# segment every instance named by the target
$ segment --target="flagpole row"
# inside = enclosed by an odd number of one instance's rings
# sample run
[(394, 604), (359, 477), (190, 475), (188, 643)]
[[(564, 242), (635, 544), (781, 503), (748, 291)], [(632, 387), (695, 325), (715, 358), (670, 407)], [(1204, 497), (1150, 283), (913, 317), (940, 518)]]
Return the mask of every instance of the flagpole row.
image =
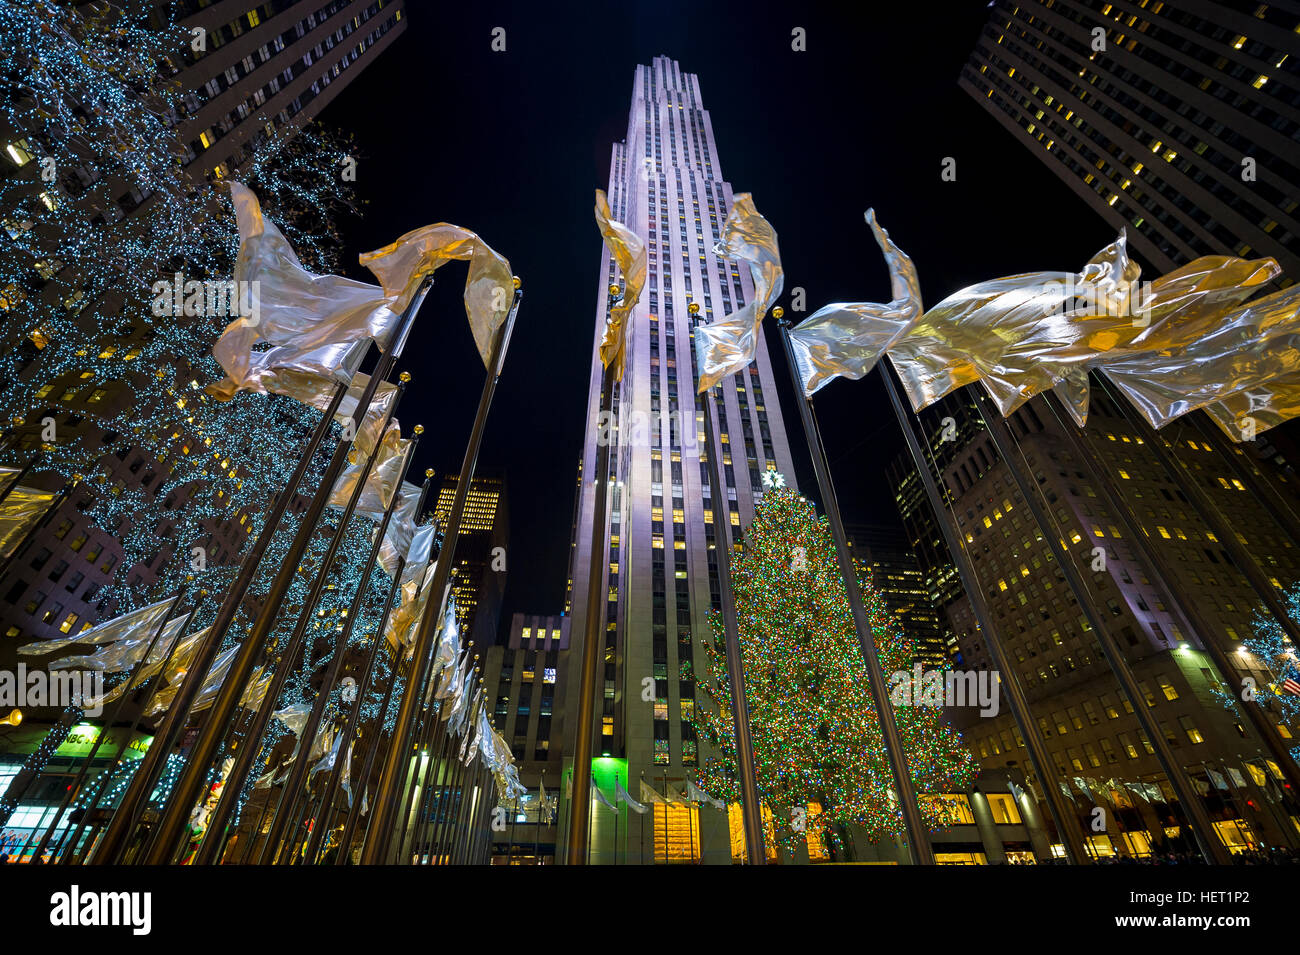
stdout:
[[(384, 737), (383, 728), (401, 667), (402, 645), (399, 640), (390, 668), (391, 673), (375, 718), (371, 725), (372, 742), (360, 737), (366, 744), (366, 752), (361, 770), (356, 778), (361, 784), (361, 798), (354, 798), (345, 818), (344, 828), (340, 838), (340, 849), (335, 865), (350, 865), (352, 840), (362, 815), (372, 816), (374, 807), (367, 799), (369, 777), (379, 750), (383, 747)], [(384, 619), (378, 632), (376, 653), (381, 652), (384, 639), (383, 635), (400, 583), (402, 574), (401, 569), (390, 588)], [(359, 712), (356, 730), (360, 730)], [(404, 560), (399, 562), (399, 568), (404, 566)]]
[(305, 477), (318, 450), (328, 434), (334, 417), (347, 391), (346, 384), (338, 384), (327, 408), (314, 429), (282, 493), (275, 499), (252, 549), (242, 560), (238, 576), (227, 592), (205, 639), (195, 652), (195, 661), (189, 668), (179, 691), (168, 710), (142, 763), (103, 834), (93, 857), (94, 864), (118, 864), (130, 837), (171, 751), (180, 738), (199, 687), (237, 614), (265, 554), (289, 505)]
[[(263, 662), (264, 669), (271, 665), (273, 652), (276, 659), (273, 676), (251, 722), (244, 732), (244, 746), (236, 748), (236, 758), (225, 790), (209, 825), (207, 835), (212, 841), (212, 846), (202, 845), (196, 861), (207, 865), (220, 857), (228, 822), (236, 807), (285, 684), (303, 649), (311, 616), (324, 590), (325, 583), (363, 490), (368, 481), (406, 386), (405, 379), (399, 383), (388, 405), (371, 451), (366, 458), (353, 489), (333, 531), (288, 640), (267, 649)], [(298, 755), (291, 771), (291, 779), (299, 776), (310, 757), (319, 724), (322, 699), (318, 694), (308, 721), (299, 731)], [(283, 789), (271, 818), (273, 827), (262, 848), (264, 854), (283, 835), (284, 815), (292, 806), (283, 798), (287, 790)], [(337, 473), (329, 478), (328, 487), (318, 488), (317, 498), (327, 502), (337, 481)], [(375, 369), (371, 382), (384, 381), (380, 373), (391, 370), (391, 365)], [(274, 798), (274, 786), (267, 794), (268, 803)], [(319, 528), (320, 513), (311, 525)], [(272, 861), (264, 856), (260, 859), (264, 865)]]
[[(403, 768), (410, 756), (415, 717), (423, 702), (420, 695), (428, 670), (438, 614), (432, 598), (420, 622), (414, 645), (413, 667), (402, 698), (390, 747), (386, 754), (376, 794), (376, 803), (362, 854), (362, 863), (375, 864), (386, 861), (390, 851), (397, 800), (400, 795)], [(495, 333), (486, 377), (458, 481), (432, 585), (434, 597), (444, 593), (451, 574), (463, 514), (474, 475), (486, 420), (502, 369), (509, 339), (522, 297), (517, 280), (514, 299), (505, 320)]]
[(1209, 864), (1227, 864), (1230, 859), (1187, 775), (1170, 748), (1165, 737), (1150, 715), (1131, 669), (1093, 603), (1071, 555), (1066, 550), (1036, 498), (1037, 489), (1031, 486), (1014, 457), (1013, 438), (1005, 421), (980, 388), (975, 388), (974, 395), (977, 408), (998, 454), (1002, 459), (1073, 593), (1097, 637), (1100, 646), (1125, 695), (1129, 700), (1183, 809), (1203, 856)]
[(1042, 782), (1045, 802), (1059, 834), (1067, 859), (1072, 864), (1081, 865), (1089, 862), (1079, 818), (1064, 802), (1058, 777), (1039, 727), (1034, 719), (1018, 671), (1011, 666), (973, 567), (960, 539), (952, 514), (945, 505), (908, 414), (905, 410), (888, 368), (882, 363), (880, 373), (893, 410), (935, 517), (971, 605), (979, 631), (983, 634), (1008, 699), (1009, 708), (1025, 742), (1032, 768)]
[[(374, 446), (356, 482), (321, 565), (313, 589), (300, 614), (297, 630), (287, 654), (277, 671), (275, 683), (277, 692), (283, 684), (281, 673), (286, 677), (305, 639), (308, 622), (324, 589), (324, 585), (382, 448), (383, 437), (388, 431), (410, 378), (409, 373), (403, 372)], [(423, 428), (417, 425), (385, 512), (380, 530), (375, 538), (349, 612), (348, 622), (333, 644), (333, 655), (302, 731), (302, 754), (308, 754), (319, 727), (357, 616), (389, 522), (400, 497), (402, 482)], [(262, 858), (263, 865), (277, 862), (278, 845), (287, 833), (294, 805), (307, 778), (310, 758), (296, 760), (283, 789)], [(249, 739), (260, 738), (265, 726), (255, 726), (256, 736), (250, 731)]]
[[(399, 555), (396, 568), (378, 628), (366, 658), (353, 703), (343, 715), (344, 721), (339, 731), (342, 735), (339, 752), (350, 754), (360, 719), (361, 706), (369, 692), (378, 652), (386, 643), (386, 631), (396, 593), (400, 588), (406, 562), (406, 555)], [(331, 770), (322, 799), (320, 826), (315, 827), (303, 862), (313, 864), (334, 814), (333, 805), (345, 763), (343, 758), (338, 758)], [(433, 471), (428, 469), (412, 519), (418, 522), (432, 483)], [(376, 540), (382, 542), (391, 514), (386, 512), (384, 523), (377, 533)], [(356, 615), (350, 614), (349, 629)], [(412, 448), (407, 463), (414, 457)], [(377, 555), (372, 553), (371, 564), (375, 561)], [(350, 771), (350, 755), (346, 761)], [(366, 785), (363, 777), (360, 784)]]

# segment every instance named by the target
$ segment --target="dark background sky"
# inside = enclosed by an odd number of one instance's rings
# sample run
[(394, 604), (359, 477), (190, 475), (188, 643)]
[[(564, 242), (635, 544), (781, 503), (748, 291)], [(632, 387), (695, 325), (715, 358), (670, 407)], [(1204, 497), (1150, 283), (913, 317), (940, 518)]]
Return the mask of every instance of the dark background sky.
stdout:
[[(565, 13), (549, 4), (451, 6), (412, 0), (405, 34), (322, 112), (321, 121), (354, 134), (359, 151), (358, 190), (368, 204), (363, 219), (347, 224), (346, 262), (424, 224), (445, 220), (475, 230), (510, 260), (526, 291), (479, 464), (504, 470), (509, 483), (511, 532), (504, 619), (514, 612), (549, 613), (562, 610), (577, 463), (582, 437), (601, 243), (592, 215), (593, 189), (606, 187), (611, 144), (625, 137), (634, 66), (664, 53), (697, 75), (716, 135), (723, 174), (736, 190), (753, 192), (757, 207), (778, 231), (786, 276), (786, 307), (792, 287), (806, 288), (809, 312), (831, 301), (887, 301), (889, 275), (862, 215), (869, 205), (918, 268), (927, 305), (974, 281), (1038, 269), (1077, 270), (1115, 234), (956, 84), (988, 13), (983, 3), (864, 3), (859, 14), (802, 3), (762, 10), (757, 4), (627, 3)], [(407, 350), (403, 366), (416, 377), (399, 417), (427, 428), (416, 466), (457, 471), (484, 376), (461, 307), (464, 266), (442, 269)], [(860, 382), (838, 381), (818, 394), (817, 405), (845, 520), (895, 524), (899, 521), (884, 479), (884, 467), (904, 446), (876, 375)], [(802, 489), (815, 487), (774, 322), (768, 322), (767, 337)], [(940, 181), (941, 162), (951, 155), (957, 162), (956, 182)], [(497, 25), (506, 29), (507, 52), (491, 51), (491, 33)], [(807, 52), (791, 51), (791, 29), (807, 30)], [(349, 274), (374, 281), (355, 264)]]

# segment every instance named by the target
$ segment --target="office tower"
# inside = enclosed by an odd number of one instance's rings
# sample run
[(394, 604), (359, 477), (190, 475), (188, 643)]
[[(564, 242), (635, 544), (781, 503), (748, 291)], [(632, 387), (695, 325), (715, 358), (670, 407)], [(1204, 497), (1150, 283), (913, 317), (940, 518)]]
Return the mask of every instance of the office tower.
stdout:
[[(1291, 838), (1297, 809), (1252, 725), (1223, 705), (1247, 679), (1270, 682), (1259, 660), (1238, 650), (1259, 604), (1255, 594), (1207, 525), (1119, 407), (1104, 393), (1094, 392), (1085, 441), (1087, 460), (1076, 460), (1063, 434), (1074, 423), (1057, 418), (1041, 400), (1030, 401), (1008, 419), (1053, 527), (1080, 568), (1093, 603), (1130, 664), (1149, 708), (1180, 762), (1194, 775), (1218, 832), (1235, 851), (1259, 837), (1276, 846)], [(1162, 801), (1171, 794), (1149, 744), (1102, 655), (1099, 644), (986, 432), (978, 428), (949, 452), (939, 473), (1002, 647), (1020, 678), (1056, 769), (1071, 786), (1076, 809), (1103, 806), (1113, 817), (1105, 835), (1086, 831), (1096, 852), (1142, 856), (1156, 848), (1169, 821)], [(1229, 458), (1240, 454), (1179, 420), (1163, 431), (1214, 505), (1277, 582), (1292, 582), (1300, 575), (1300, 551), (1238, 478)], [(1025, 747), (1007, 707), (983, 718), (971, 707), (949, 710), (979, 758), (983, 772), (1029, 772)], [(1147, 567), (1106, 504), (1097, 474), (1111, 474), (1171, 577), (1172, 599), (1207, 621), (1206, 632), (1184, 633)], [(987, 635), (979, 629), (965, 594), (946, 608), (967, 670), (994, 670)], [(1213, 639), (1236, 665), (1222, 681), (1203, 646)], [(921, 414), (923, 430), (932, 435), (941, 427), (930, 410)], [(1157, 785), (1164, 793), (1150, 800), (1132, 788)], [(1289, 739), (1294, 728), (1281, 725), (1280, 733)]]
[[(504, 477), (481, 473), (475, 475), (468, 493), (455, 552), (452, 587), (462, 641), (471, 641), (480, 649), (496, 644), (502, 599), (508, 567), (509, 509)], [(433, 513), (440, 525), (446, 525), (459, 481), (458, 475), (448, 475), (443, 479), (434, 502)]]
[[(730, 519), (733, 536), (752, 521), (764, 471), (775, 469), (792, 485), (794, 474), (767, 349), (761, 337), (753, 363), (720, 385), (717, 410), (726, 483), (724, 505), (711, 499), (703, 457), (704, 409), (698, 404), (690, 302), (699, 303), (701, 318), (712, 320), (740, 309), (754, 294), (748, 268), (713, 253), (732, 202), (732, 186), (725, 181), (698, 79), (665, 56), (635, 69), (626, 139), (613, 145), (608, 190), (613, 215), (646, 241), (649, 272), (642, 300), (630, 317), (627, 369), (613, 399), (619, 427), (613, 431), (609, 475), (595, 475), (601, 371), (597, 347), (610, 309), (608, 286), (619, 279), (613, 257), (602, 247), (597, 281), (586, 439), (581, 462), (569, 604), (575, 659), (579, 659), (586, 626), (589, 566), (595, 560), (603, 569), (602, 647), (594, 751), (601, 788), (612, 798), (614, 786), (601, 767), (613, 765), (635, 793), (642, 775), (662, 793), (665, 786), (679, 789), (702, 757), (691, 725), (698, 666), (705, 665), (701, 642), (712, 639), (708, 615), (719, 599), (714, 552), (714, 519)], [(645, 816), (642, 848), (636, 844), (636, 828), (621, 811), (615, 847), (613, 814), (597, 804), (592, 823), (593, 862), (732, 860), (728, 818), (711, 808), (656, 814), (655, 854), (650, 855), (651, 825)], [(608, 524), (599, 553), (590, 552), (593, 510), (596, 493), (609, 493)], [(576, 714), (578, 678), (574, 673), (566, 703)]]
[[(1181, 0), (998, 0), (958, 83), (1115, 228), (1125, 227), (1136, 256), (1161, 273), (1201, 255), (1273, 256), (1281, 264), (1287, 285), (1300, 277), (1300, 217), (1293, 185), (1300, 179), (1296, 142), (1300, 137), (1300, 60), (1294, 53), (1300, 14), (1293, 5), (1240, 0), (1213, 4)], [(1003, 184), (1011, 203), (1034, 200), (1018, 194), (1010, 168)]]
[(510, 812), (505, 829), (493, 832), (493, 864), (552, 864), (555, 856), (558, 795), (562, 780), (564, 727), (563, 694), (569, 678), (570, 619), (564, 615), (528, 615), (516, 613), (512, 616), (507, 644), (487, 648), (483, 682), (493, 703), (493, 721), (497, 730), (511, 746), (521, 781), (529, 791)]
[(864, 570), (871, 585), (898, 620), (903, 631), (916, 647), (916, 659), (927, 669), (947, 669), (957, 651), (956, 643), (945, 624), (946, 618), (932, 600), (926, 576), (903, 533), (891, 527), (876, 525), (848, 525), (846, 529), (856, 562)]
[[(961, 652), (954, 635), (945, 608), (963, 596), (962, 582), (946, 546), (942, 531), (930, 506), (925, 490), (908, 453), (904, 450), (886, 467), (886, 475), (903, 524), (905, 541), (923, 576), (931, 607), (936, 611), (942, 642), (951, 661), (961, 662)], [(945, 470), (981, 429), (973, 402), (961, 392), (944, 397), (920, 419), (925, 430), (926, 452), (939, 472)], [(973, 459), (965, 468), (988, 466)], [(949, 494), (942, 485), (940, 493)]]
[[(187, 177), (195, 183), (240, 177), (255, 147), (274, 131), (293, 131), (308, 122), (405, 30), (404, 0), (276, 0), (232, 9), (233, 4), (186, 0), (182, 3), (148, 4), (156, 26), (171, 16), (193, 32), (203, 31), (204, 50), (189, 49), (172, 80), (188, 93), (174, 131)], [(138, 399), (125, 366), (121, 378), (86, 383), (73, 372), (42, 384), (35, 394), (49, 406), (26, 415), (27, 425), (14, 429), (12, 459), (23, 462), (41, 445), (41, 419), (54, 418), (61, 441), (74, 435), (88, 446), (105, 446), (98, 468), (105, 482), (81, 484), (35, 535), (0, 583), (0, 669), (13, 671), (19, 645), (78, 632), (113, 614), (99, 592), (115, 579), (143, 589), (155, 584), (158, 554), (134, 567), (121, 566), (123, 550), (115, 533), (93, 525), (85, 513), (95, 495), (144, 489), (151, 494), (167, 482), (167, 464), (131, 445), (130, 436), (105, 431), (100, 422)], [(72, 738), (49, 764), (39, 792), (32, 792), (9, 823), (22, 834), (48, 817), (70, 779), (60, 775), (66, 758), (86, 751)], [(204, 545), (209, 566), (235, 564), (248, 541), (249, 515), (240, 507), (223, 520), (208, 522)], [(57, 710), (26, 710), (23, 725), (7, 734), (0, 760), (0, 793), (5, 792), (24, 755), (37, 745)], [(29, 130), (0, 127), (0, 175), (39, 184)], [(57, 268), (49, 267), (29, 289), (26, 301), (33, 315), (67, 306)], [(102, 210), (109, 219), (131, 219), (148, 204), (148, 198), (115, 181), (116, 208)], [(99, 173), (84, 169), (62, 174), (56, 201), (74, 204), (87, 201), (79, 191)], [(110, 344), (125, 361), (151, 331), (147, 316), (124, 324), (123, 336)], [(30, 378), (39, 349), (48, 346), (36, 325), (20, 348), (29, 360), (24, 372)], [(180, 512), (203, 488), (192, 486), (169, 492), (167, 510)], [(171, 519), (156, 526), (160, 552), (185, 543), (175, 540)], [(178, 437), (176, 453), (209, 453), (198, 437)], [(57, 491), (59, 478), (37, 474), (22, 483)], [(22, 216), (0, 208), (0, 220), (9, 230), (20, 228)], [(149, 720), (136, 735), (133, 746), (149, 737)], [(265, 426), (272, 430), (289, 424), (270, 417)], [(222, 448), (238, 467), (238, 448)], [(266, 414), (277, 414), (272, 401)]]

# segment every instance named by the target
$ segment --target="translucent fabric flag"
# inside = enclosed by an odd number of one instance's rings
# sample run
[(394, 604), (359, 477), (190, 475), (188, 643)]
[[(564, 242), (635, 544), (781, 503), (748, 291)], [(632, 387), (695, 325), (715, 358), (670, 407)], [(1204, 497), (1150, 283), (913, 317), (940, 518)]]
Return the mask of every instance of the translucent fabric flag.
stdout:
[[(227, 377), (206, 389), (210, 394), (225, 401), (241, 390), (267, 391), (302, 390), (313, 376), (321, 378), (321, 389), (327, 392), (335, 380), (347, 381), (354, 369), (344, 369), (347, 359), (354, 354), (350, 346), (365, 338), (385, 341), (397, 324), (398, 316), (391, 307), (395, 296), (377, 287), (338, 276), (313, 274), (305, 269), (280, 231), (263, 217), (256, 195), (242, 183), (229, 183), (241, 240), (234, 275), (237, 290), (249, 289), (250, 313), (231, 321), (214, 346), (213, 353)], [(286, 371), (292, 380), (281, 387), (277, 378)]]
[(1140, 268), (1128, 258), (1124, 233), (1115, 242), (1098, 252), (1079, 273), (1039, 272), (1000, 278), (963, 288), (924, 313), (917, 322), (888, 352), (916, 411), (960, 387), (981, 380), (1002, 414), (1009, 415), (1029, 398), (1070, 380), (1076, 387), (1060, 390), (1077, 403), (1086, 398), (1086, 389), (1080, 394), (1077, 382), (1089, 364), (1114, 347), (1135, 337), (1143, 327), (1129, 312)]
[(414, 628), (424, 614), (429, 598), (429, 586), (436, 570), (436, 565), (430, 564), (425, 568), (422, 581), (418, 579), (406, 580), (400, 584), (400, 604), (390, 615), (387, 631), (385, 637), (393, 648), (408, 647), (412, 644)]
[[(199, 646), (207, 636), (208, 627), (182, 638), (168, 659), (169, 644), (157, 647), (137, 672), (133, 686), (137, 687), (161, 672), (163, 680), (173, 685), (183, 679)], [(118, 699), (127, 688), (127, 680), (123, 682), (97, 700), (87, 702), (86, 708), (105, 705)], [(130, 666), (118, 666), (110, 670), (106, 664), (105, 672), (121, 672)], [(56, 661), (57, 665), (68, 661)], [(143, 656), (143, 647), (139, 652)], [(163, 665), (165, 660), (166, 666), (165, 671)]]
[(1234, 441), (1253, 440), (1259, 432), (1300, 415), (1300, 285), (1292, 287), (1216, 315), (1214, 329), (1181, 346), (1152, 349), (1106, 362), (1101, 371), (1120, 389), (1156, 429), (1177, 417), (1204, 407)]
[(595, 217), (602, 236), (624, 278), (624, 293), (619, 302), (611, 307), (600, 346), (601, 359), (605, 366), (612, 368), (613, 381), (621, 381), (626, 357), (626, 340), (630, 326), (628, 318), (640, 299), (646, 279), (647, 259), (644, 243), (626, 225), (613, 219), (606, 194), (603, 190), (596, 190)]
[[(5, 557), (18, 546), (32, 526), (40, 519), (55, 497), (55, 493), (20, 485), (13, 488), (4, 501), (0, 503), (0, 557)], [(7, 474), (17, 475), (17, 469), (0, 469), (0, 478)], [(0, 491), (11, 482), (5, 481), (0, 486)]]
[(513, 278), (509, 262), (473, 232), (448, 223), (437, 223), (410, 232), (385, 247), (360, 256), (360, 261), (379, 279), (385, 290), (394, 300), (393, 309), (400, 313), (414, 298), (424, 277), (452, 260), (468, 260), (469, 266), (464, 295), (465, 309), (476, 345), (486, 367), (490, 362), (492, 336), (505, 320), (512, 306), (514, 294)]
[[(75, 645), (93, 645), (97, 646), (118, 641), (142, 639), (145, 646), (158, 628), (175, 599), (171, 597), (108, 620), (72, 636), (26, 644), (18, 648), (17, 653), (24, 655), (45, 655)], [(144, 645), (139, 651), (143, 655)]]
[(754, 299), (742, 308), (718, 320), (695, 327), (695, 342), (699, 368), (699, 392), (704, 392), (726, 377), (743, 369), (755, 358), (761, 321), (771, 304), (783, 291), (783, 275), (776, 232), (763, 216), (756, 211), (751, 193), (734, 195), (732, 208), (724, 225), (722, 240), (715, 245), (715, 252), (728, 258), (746, 261), (749, 265), (755, 291)]
[[(380, 521), (399, 486), (410, 442), (400, 437), (400, 429), (395, 425), (384, 435), (374, 462), (366, 479), (354, 512), (355, 516), (363, 516), (375, 521)], [(344, 511), (365, 470), (370, 455), (354, 447), (349, 454), (349, 461), (336, 481), (327, 503), (329, 507)]]
[[(110, 674), (125, 673), (143, 660), (150, 643), (154, 641), (161, 619), (160, 615), (153, 624), (136, 628), (132, 632), (88, 655), (75, 655), (52, 661), (49, 665), (50, 670), (95, 670)], [(150, 651), (146, 665), (160, 663), (167, 655), (172, 645), (188, 623), (187, 615), (181, 614), (168, 623)]]
[(890, 272), (892, 300), (888, 303), (838, 303), (823, 307), (790, 331), (790, 340), (805, 393), (809, 397), (837, 376), (858, 380), (871, 371), (879, 357), (912, 328), (922, 313), (921, 297), (916, 269), (910, 258), (891, 241), (886, 230), (878, 224), (873, 210), (868, 209), (865, 216), (884, 255)]
[(396, 576), (398, 557), (410, 559), (416, 529), (415, 522), (418, 516), (416, 512), (421, 496), (421, 487), (404, 481), (399, 494), (398, 503), (394, 510), (380, 547), (379, 562), (382, 569), (391, 577)]

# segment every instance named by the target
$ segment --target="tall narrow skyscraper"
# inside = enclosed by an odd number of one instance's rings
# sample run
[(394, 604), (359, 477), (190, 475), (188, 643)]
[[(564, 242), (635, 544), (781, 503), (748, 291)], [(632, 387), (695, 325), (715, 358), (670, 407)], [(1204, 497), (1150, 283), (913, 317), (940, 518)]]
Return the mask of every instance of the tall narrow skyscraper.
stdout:
[[(585, 447), (582, 454), (569, 601), (576, 661), (582, 658), (590, 561), (604, 564), (604, 640), (595, 741), (596, 782), (613, 802), (615, 773), (635, 797), (641, 778), (660, 793), (679, 790), (703, 757), (689, 721), (696, 706), (697, 666), (706, 666), (702, 641), (711, 640), (709, 609), (719, 605), (713, 515), (729, 515), (734, 537), (751, 522), (769, 469), (793, 484), (793, 468), (767, 350), (760, 336), (755, 362), (718, 388), (719, 440), (727, 482), (725, 512), (711, 501), (703, 453), (704, 410), (697, 402), (691, 302), (706, 321), (740, 309), (754, 294), (749, 270), (713, 252), (732, 202), (732, 186), (723, 179), (709, 114), (703, 107), (698, 79), (665, 56), (636, 68), (626, 140), (613, 146), (607, 191), (613, 214), (646, 242), (649, 267), (645, 293), (631, 316), (626, 374), (614, 394), (614, 424), (599, 419), (601, 364), (597, 347), (611, 306), (607, 287), (619, 279), (613, 257), (602, 247), (598, 279)], [(655, 812), (631, 818), (620, 802), (616, 839), (614, 813), (598, 803), (592, 815), (592, 862), (728, 862), (741, 852), (739, 812), (654, 806)], [(611, 492), (604, 548), (592, 554), (591, 537), (595, 493)], [(595, 475), (598, 441), (612, 441), (609, 475)], [(579, 673), (569, 679), (568, 710), (576, 714)]]

